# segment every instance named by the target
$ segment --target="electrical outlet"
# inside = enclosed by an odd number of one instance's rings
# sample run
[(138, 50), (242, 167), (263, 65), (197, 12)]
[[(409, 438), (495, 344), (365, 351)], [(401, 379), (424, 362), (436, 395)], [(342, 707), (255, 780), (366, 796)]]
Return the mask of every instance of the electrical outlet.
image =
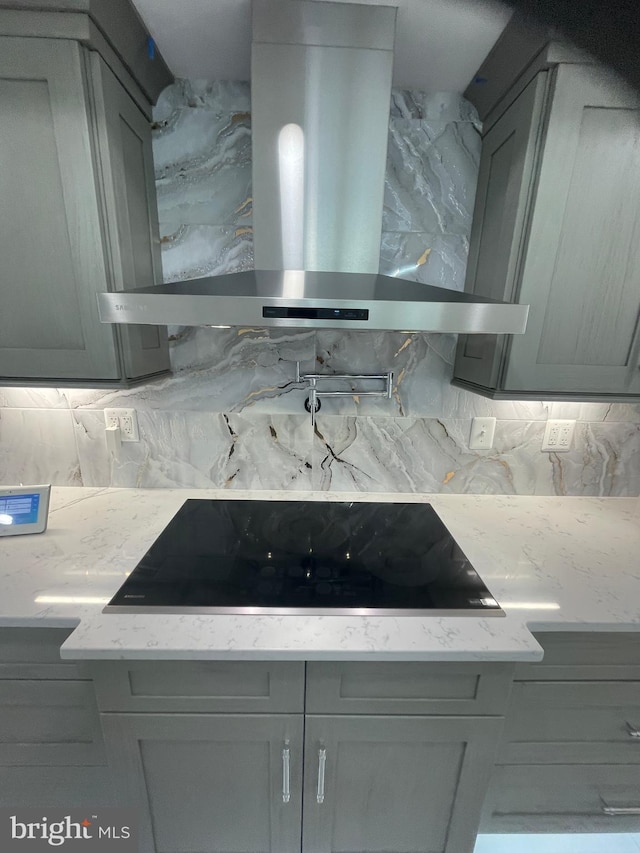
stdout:
[(135, 442), (139, 441), (139, 434), (137, 418), (135, 409), (125, 408), (108, 408), (104, 410), (105, 427), (120, 427), (121, 442)]
[(541, 450), (548, 452), (566, 452), (570, 450), (573, 440), (575, 424), (575, 420), (548, 420), (546, 426)]
[(119, 428), (119, 418), (117, 409), (105, 409), (104, 412), (105, 423), (105, 427), (113, 429), (114, 428)]
[(496, 417), (475, 417), (472, 422), (469, 444), (469, 449), (492, 449), (496, 423)]

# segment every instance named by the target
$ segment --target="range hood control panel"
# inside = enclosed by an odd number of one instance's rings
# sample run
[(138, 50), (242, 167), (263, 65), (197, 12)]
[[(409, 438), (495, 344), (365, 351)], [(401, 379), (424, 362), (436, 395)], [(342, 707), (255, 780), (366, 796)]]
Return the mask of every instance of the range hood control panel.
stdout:
[(369, 309), (345, 308), (331, 308), (288, 306), (281, 307), (279, 306), (263, 306), (262, 313), (262, 317), (267, 318), (305, 319), (346, 320), (356, 320), (367, 321), (369, 318)]

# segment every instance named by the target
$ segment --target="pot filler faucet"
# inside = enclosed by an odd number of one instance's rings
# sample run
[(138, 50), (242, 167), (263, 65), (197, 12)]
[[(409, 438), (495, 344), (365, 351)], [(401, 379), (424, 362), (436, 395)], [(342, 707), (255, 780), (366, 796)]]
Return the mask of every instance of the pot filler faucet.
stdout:
[[(378, 397), (391, 399), (393, 384), (393, 371), (377, 374), (300, 374), (300, 362), (296, 362), (296, 384), (306, 383), (309, 388), (309, 395), (305, 401), (305, 409), (310, 412), (312, 426), (315, 426), (315, 416), (321, 405), (321, 398), (330, 397)], [(317, 384), (332, 381), (353, 383), (354, 380), (369, 382), (373, 381), (385, 383), (381, 390), (358, 390), (352, 386), (351, 388), (334, 390), (320, 390)]]

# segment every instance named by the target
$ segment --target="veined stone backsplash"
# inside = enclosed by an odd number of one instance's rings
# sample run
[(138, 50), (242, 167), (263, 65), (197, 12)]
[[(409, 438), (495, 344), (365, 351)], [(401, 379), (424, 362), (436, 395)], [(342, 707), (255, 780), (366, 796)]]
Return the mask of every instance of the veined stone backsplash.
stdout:
[[(191, 328), (173, 327), (170, 331), (173, 376), (126, 391), (0, 388), (0, 483), (52, 482), (59, 485), (284, 489), (594, 495), (637, 495), (640, 491), (640, 405), (490, 401), (450, 385), (456, 337), (450, 335), (361, 332)], [(165, 91), (155, 110), (154, 148), (165, 279), (169, 281), (252, 268), (250, 91), (248, 84), (181, 81)], [(455, 289), (463, 288), (480, 147), (477, 115), (460, 95), (394, 91), (392, 97), (380, 271)], [(307, 372), (348, 373), (395, 372), (392, 400), (358, 397), (324, 401), (314, 431), (303, 407), (307, 392), (295, 382), (295, 361)], [(138, 412), (141, 442), (123, 444), (119, 460), (111, 459), (105, 446), (103, 407), (132, 405)], [(566, 454), (540, 452), (546, 418), (577, 418), (574, 447)], [(492, 414), (498, 418), (494, 446), (489, 452), (467, 449), (472, 417)]]

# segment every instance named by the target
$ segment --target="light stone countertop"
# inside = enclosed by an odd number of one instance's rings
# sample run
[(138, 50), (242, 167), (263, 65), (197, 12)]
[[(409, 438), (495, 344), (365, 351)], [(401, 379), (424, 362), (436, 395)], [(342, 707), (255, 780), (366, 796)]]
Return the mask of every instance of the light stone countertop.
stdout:
[[(530, 630), (640, 631), (640, 499), (286, 492), (206, 490), (155, 490), (70, 488), (54, 487), (47, 533), (0, 540), (0, 626), (78, 626), (61, 649), (63, 658), (172, 659), (533, 660), (541, 658), (541, 650)], [(147, 615), (102, 614), (100, 610), (188, 497), (239, 499), (427, 502), (432, 504), (506, 613), (506, 617), (438, 617)]]

